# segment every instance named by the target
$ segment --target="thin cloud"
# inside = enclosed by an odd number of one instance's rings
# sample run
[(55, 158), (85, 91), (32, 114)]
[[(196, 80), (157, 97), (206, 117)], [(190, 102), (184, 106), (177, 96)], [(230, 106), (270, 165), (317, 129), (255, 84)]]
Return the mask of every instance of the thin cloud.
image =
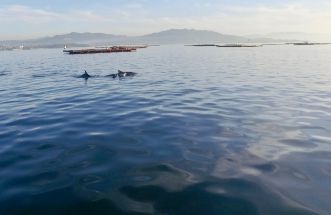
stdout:
[(243, 35), (248, 34), (262, 34), (272, 32), (296, 32), (331, 33), (331, 4), (323, 4), (323, 7), (313, 7), (305, 3), (297, 3), (277, 4), (277, 6), (269, 4), (251, 6), (223, 5), (216, 1), (203, 3), (197, 1), (191, 2), (195, 7), (199, 7), (200, 11), (196, 13), (171, 13), (167, 14), (165, 11), (158, 13), (163, 8), (153, 8), (145, 6), (143, 0), (136, 3), (131, 2), (127, 4), (123, 4), (110, 8), (106, 6), (101, 8), (94, 8), (88, 10), (69, 8), (70, 9), (56, 11), (49, 9), (43, 9), (20, 5), (12, 5), (0, 7), (0, 22), (5, 26), (16, 26), (11, 29), (6, 29), (6, 32), (0, 29), (1, 35), (9, 35), (8, 32), (17, 32), (17, 34), (22, 32), (31, 33), (32, 29), (38, 29), (39, 34), (60, 33), (67, 33), (63, 31), (86, 31), (136, 35), (149, 33), (170, 28), (190, 28), (212, 30), (223, 33)]
[(82, 21), (86, 20), (91, 21), (103, 21), (110, 20), (110, 17), (102, 16), (98, 15), (92, 11), (82, 11), (74, 10), (69, 12), (63, 13), (55, 12), (48, 10), (41, 9), (37, 9), (21, 5), (11, 5), (0, 9), (0, 16), (2, 19), (2, 21), (19, 21), (32, 24), (39, 24), (60, 21)]
[(12, 5), (2, 8), (0, 8), (0, 16), (3, 22), (4, 21), (22, 21), (28, 23), (34, 24), (45, 23), (50, 21), (64, 18), (63, 14), (59, 14), (54, 12), (40, 9), (36, 9), (25, 6), (19, 5)]

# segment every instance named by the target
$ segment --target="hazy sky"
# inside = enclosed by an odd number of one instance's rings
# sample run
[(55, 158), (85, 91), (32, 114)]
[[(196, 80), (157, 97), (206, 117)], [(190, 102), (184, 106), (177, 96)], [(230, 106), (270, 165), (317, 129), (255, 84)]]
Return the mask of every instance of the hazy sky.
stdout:
[(55, 0), (51, 1), (41, 0), (0, 0), (0, 39), (23, 39), (72, 32), (101, 32), (119, 34), (137, 35), (154, 32), (171, 28), (189, 28), (213, 30), (221, 33), (242, 35), (251, 34), (262, 34), (272, 32), (304, 32), (326, 34), (331, 34), (331, 0), (219, 0), (117, 0)]

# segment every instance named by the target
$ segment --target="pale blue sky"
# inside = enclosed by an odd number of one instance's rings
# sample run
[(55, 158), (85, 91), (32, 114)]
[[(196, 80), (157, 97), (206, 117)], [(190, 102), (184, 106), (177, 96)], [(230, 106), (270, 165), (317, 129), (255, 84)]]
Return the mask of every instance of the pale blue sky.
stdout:
[(271, 32), (302, 32), (331, 34), (331, 0), (316, 0), (312, 1), (304, 0), (244, 0), (134, 0), (124, 0), (120, 1), (106, 0), (55, 0), (51, 1), (39, 0), (0, 0), (0, 39), (21, 39), (73, 32), (101, 32), (118, 34), (139, 35), (172, 28), (189, 28), (213, 30), (223, 33), (240, 35), (253, 34), (263, 34)]

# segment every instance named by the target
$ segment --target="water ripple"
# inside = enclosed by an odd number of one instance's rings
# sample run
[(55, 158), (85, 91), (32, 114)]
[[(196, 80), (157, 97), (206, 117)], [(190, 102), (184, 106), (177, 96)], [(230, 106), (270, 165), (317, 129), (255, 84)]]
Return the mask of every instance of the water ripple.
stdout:
[[(290, 46), (268, 47), (261, 49), (198, 49), (194, 47), (162, 46), (127, 54), (74, 56), (62, 55), (61, 50), (33, 50), (18, 52), (0, 53), (0, 97), (0, 214), (216, 214), (330, 214), (331, 148), (330, 124), (331, 120), (331, 87), (330, 62), (331, 50), (329, 46), (315, 47), (304, 50)], [(137, 72), (137, 77), (119, 80), (102, 78), (118, 69)], [(85, 69), (98, 77), (84, 81), (74, 77)]]

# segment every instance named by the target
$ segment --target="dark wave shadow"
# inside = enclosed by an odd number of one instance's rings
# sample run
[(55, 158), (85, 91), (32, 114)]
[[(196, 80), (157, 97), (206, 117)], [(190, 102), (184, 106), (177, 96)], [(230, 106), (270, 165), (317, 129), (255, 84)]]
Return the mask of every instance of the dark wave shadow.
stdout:
[(60, 74), (58, 73), (60, 72), (47, 72), (49, 73), (34, 74), (33, 73), (32, 78), (39, 78), (52, 77)]
[(272, 194), (268, 194), (254, 183), (239, 179), (230, 179), (216, 182), (205, 182), (196, 184), (189, 186), (182, 190), (178, 191), (169, 191), (157, 185), (149, 185), (137, 187), (133, 186), (127, 186), (120, 189), (120, 191), (134, 201), (149, 203), (153, 204), (158, 214), (165, 214), (180, 215), (185, 214), (198, 215), (202, 214), (215, 215), (244, 215), (267, 214), (294, 214), (301, 215), (315, 214), (313, 212), (300, 208), (286, 204)]
[(9, 74), (10, 72), (11, 71), (4, 70), (2, 71), (0, 71), (0, 76), (5, 76)]
[(109, 214), (120, 215), (138, 215), (142, 213), (126, 212), (117, 207), (111, 200), (103, 199), (96, 201), (87, 201), (77, 196), (73, 188), (63, 188), (46, 193), (29, 197), (21, 197), (13, 199), (7, 202), (0, 202), (0, 215), (35, 215), (39, 214), (56, 215), (70, 215), (74, 214), (87, 215)]
[(36, 74), (31, 76), (33, 77), (31, 78), (42, 78), (50, 76), (47, 74)]

